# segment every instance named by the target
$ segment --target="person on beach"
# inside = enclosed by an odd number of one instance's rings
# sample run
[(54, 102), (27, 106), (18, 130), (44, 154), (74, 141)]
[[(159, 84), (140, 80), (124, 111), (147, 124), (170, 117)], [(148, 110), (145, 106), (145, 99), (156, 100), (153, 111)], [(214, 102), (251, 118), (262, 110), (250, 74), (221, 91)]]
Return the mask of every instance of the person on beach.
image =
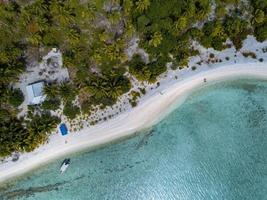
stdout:
[(204, 82), (207, 82), (206, 78), (204, 78)]

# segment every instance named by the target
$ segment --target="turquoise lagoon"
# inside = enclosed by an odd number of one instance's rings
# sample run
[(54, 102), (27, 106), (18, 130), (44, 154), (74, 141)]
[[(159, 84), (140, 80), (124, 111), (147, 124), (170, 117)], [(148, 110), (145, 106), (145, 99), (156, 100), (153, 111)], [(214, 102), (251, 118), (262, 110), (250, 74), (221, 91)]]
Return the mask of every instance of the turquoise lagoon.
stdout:
[(52, 163), (12, 182), (0, 185), (0, 199), (54, 200), (155, 200), (162, 199), (170, 200), (174, 199), (189, 200), (235, 200), (262, 200), (267, 199), (267, 82), (253, 79), (239, 79), (217, 83), (200, 89), (189, 96), (186, 101), (151, 129), (138, 134), (134, 137), (93, 151), (78, 154), (71, 157), (71, 165), (64, 175), (59, 174), (60, 161)]

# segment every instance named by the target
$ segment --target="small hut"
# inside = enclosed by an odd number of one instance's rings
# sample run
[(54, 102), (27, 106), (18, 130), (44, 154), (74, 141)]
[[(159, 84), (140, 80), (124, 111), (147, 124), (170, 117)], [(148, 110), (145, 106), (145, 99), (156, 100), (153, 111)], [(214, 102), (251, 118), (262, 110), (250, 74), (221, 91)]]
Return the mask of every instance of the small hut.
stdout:
[(33, 83), (28, 85), (26, 88), (28, 103), (28, 105), (34, 105), (42, 103), (45, 99), (45, 95), (43, 94), (44, 82), (45, 81), (41, 81), (39, 82)]

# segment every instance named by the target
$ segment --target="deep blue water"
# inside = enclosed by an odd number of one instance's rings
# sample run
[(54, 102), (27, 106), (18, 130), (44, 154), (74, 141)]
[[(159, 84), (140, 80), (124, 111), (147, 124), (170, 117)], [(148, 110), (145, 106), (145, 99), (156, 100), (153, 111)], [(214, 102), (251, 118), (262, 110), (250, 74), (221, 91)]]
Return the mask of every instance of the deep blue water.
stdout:
[(55, 200), (103, 200), (107, 199), (118, 200), (155, 200), (162, 199), (170, 200), (174, 199), (189, 200), (230, 200), (234, 199), (243, 200), (267, 200), (267, 82), (250, 79), (247, 80), (237, 80), (222, 82), (200, 89), (189, 97), (187, 101), (150, 130), (143, 131), (135, 137), (97, 150), (76, 155), (71, 158), (71, 165), (64, 175), (59, 175), (59, 166), (61, 161), (55, 162), (11, 183), (0, 186), (0, 199)]

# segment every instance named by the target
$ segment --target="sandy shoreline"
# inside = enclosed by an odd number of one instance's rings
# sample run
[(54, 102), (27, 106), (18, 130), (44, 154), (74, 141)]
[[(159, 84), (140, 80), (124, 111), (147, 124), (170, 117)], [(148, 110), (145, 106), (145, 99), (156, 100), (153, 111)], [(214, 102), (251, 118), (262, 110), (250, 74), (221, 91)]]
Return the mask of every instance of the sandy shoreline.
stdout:
[[(155, 93), (141, 103), (136, 107), (125, 113), (121, 114), (117, 117), (108, 121), (90, 128), (86, 128), (78, 132), (70, 134), (65, 138), (59, 135), (52, 135), (48, 144), (47, 144), (33, 152), (21, 156), (18, 162), (9, 162), (0, 164), (0, 182), (4, 181), (27, 172), (43, 164), (44, 163), (62, 156), (82, 150), (86, 148), (93, 147), (107, 143), (130, 135), (142, 129), (147, 128), (158, 122), (161, 119), (176, 106), (180, 103), (182, 103), (186, 96), (194, 89), (209, 83), (213, 81), (222, 80), (235, 77), (256, 77), (262, 79), (267, 79), (267, 63), (249, 63), (245, 64), (238, 64), (222, 66), (204, 71), (188, 76), (172, 85), (166, 85), (167, 87), (159, 92)], [(205, 78), (207, 79), (207, 83), (202, 80)], [(67, 139), (68, 143), (65, 145), (65, 139)]]

